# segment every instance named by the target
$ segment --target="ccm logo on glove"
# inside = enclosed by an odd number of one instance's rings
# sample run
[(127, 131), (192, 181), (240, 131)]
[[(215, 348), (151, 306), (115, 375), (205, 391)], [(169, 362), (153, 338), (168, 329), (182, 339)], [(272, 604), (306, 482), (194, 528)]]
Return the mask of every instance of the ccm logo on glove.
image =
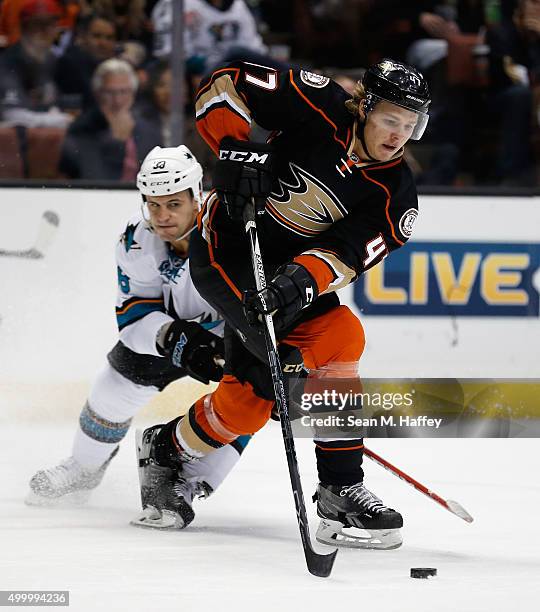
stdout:
[(261, 153), (245, 151), (233, 151), (222, 149), (219, 152), (219, 160), (227, 160), (239, 162), (251, 163), (253, 162), (261, 164), (265, 164), (269, 157), (269, 153)]

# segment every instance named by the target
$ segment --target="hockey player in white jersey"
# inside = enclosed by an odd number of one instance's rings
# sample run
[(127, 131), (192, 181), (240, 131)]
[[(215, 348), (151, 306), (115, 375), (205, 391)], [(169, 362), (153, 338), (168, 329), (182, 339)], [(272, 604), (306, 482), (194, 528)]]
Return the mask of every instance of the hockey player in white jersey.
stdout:
[[(187, 259), (189, 239), (201, 201), (202, 168), (186, 146), (174, 148), (154, 148), (146, 157), (137, 176), (137, 186), (143, 198), (142, 211), (130, 219), (116, 247), (118, 281), (117, 318), (120, 339), (107, 356), (107, 363), (94, 381), (87, 401), (81, 412), (71, 456), (53, 468), (38, 471), (30, 481), (30, 493), (26, 501), (31, 505), (53, 505), (59, 502), (84, 502), (99, 483), (126, 433), (135, 414), (169, 383), (188, 375), (204, 383), (221, 380), (223, 347), (222, 333), (223, 323), (216, 312), (199, 294), (192, 283)], [(192, 503), (195, 496), (207, 496), (216, 489), (238, 460), (250, 437), (245, 436), (202, 461), (188, 465), (175, 480), (174, 495), (156, 502), (147, 515), (146, 525), (161, 528), (184, 528), (194, 519)]]

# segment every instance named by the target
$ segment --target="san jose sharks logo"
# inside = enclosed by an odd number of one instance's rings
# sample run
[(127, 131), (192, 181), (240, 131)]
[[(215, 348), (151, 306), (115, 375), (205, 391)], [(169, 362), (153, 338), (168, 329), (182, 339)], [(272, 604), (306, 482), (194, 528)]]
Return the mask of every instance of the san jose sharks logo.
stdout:
[(169, 252), (169, 256), (167, 260), (162, 261), (159, 267), (160, 276), (164, 278), (167, 282), (176, 284), (179, 277), (182, 275), (186, 268), (187, 263), (187, 259), (184, 259), (174, 253), (171, 247)]
[(134, 224), (128, 224), (124, 233), (121, 235), (120, 240), (124, 247), (127, 253), (131, 249), (140, 249), (139, 245), (134, 239), (135, 232), (139, 224), (140, 223)]
[(334, 223), (346, 215), (348, 211), (341, 203), (335, 194), (325, 185), (309, 173), (290, 161), (289, 166), (293, 177), (290, 184), (279, 178), (280, 192), (273, 192), (268, 199), (267, 211), (277, 222), (298, 234), (305, 236), (313, 236), (328, 229)]

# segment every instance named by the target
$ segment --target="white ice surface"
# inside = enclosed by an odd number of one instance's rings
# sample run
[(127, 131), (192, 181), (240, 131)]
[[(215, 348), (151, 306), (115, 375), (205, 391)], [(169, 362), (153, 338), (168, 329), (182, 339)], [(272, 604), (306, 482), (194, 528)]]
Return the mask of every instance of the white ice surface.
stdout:
[[(131, 430), (102, 484), (86, 507), (60, 510), (28, 507), (23, 504), (29, 478), (37, 468), (48, 467), (70, 453), (72, 425), (3, 425), (1, 438), (0, 589), (70, 589), (70, 610), (127, 611), (150, 610), (262, 612), (315, 611), (465, 611), (516, 612), (537, 610), (540, 597), (540, 497), (538, 440), (372, 440), (371, 447), (443, 496), (458, 500), (475, 518), (474, 524), (466, 524), (366, 459), (366, 484), (404, 514), (404, 547), (394, 551), (340, 550), (330, 579), (314, 578), (305, 571), (279, 429), (273, 422), (252, 441), (234, 472), (212, 498), (197, 503), (195, 521), (186, 531), (161, 533), (129, 527), (128, 522), (140, 507)], [(312, 441), (300, 440), (298, 444), (305, 493), (313, 533), (317, 523), (310, 497), (316, 481)], [(439, 576), (429, 581), (409, 578), (410, 567), (437, 567)]]

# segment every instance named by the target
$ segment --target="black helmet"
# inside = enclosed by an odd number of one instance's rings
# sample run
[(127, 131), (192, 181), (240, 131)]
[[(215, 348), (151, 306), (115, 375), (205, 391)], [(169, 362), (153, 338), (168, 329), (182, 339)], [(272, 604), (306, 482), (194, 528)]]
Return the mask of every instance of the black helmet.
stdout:
[(417, 126), (412, 136), (416, 141), (422, 136), (428, 121), (428, 109), (431, 101), (428, 85), (422, 74), (414, 68), (405, 64), (388, 59), (383, 59), (382, 61), (368, 68), (365, 73), (362, 81), (366, 94), (367, 103), (365, 109), (367, 113), (372, 110), (378, 101), (384, 100), (412, 111), (419, 115)]

